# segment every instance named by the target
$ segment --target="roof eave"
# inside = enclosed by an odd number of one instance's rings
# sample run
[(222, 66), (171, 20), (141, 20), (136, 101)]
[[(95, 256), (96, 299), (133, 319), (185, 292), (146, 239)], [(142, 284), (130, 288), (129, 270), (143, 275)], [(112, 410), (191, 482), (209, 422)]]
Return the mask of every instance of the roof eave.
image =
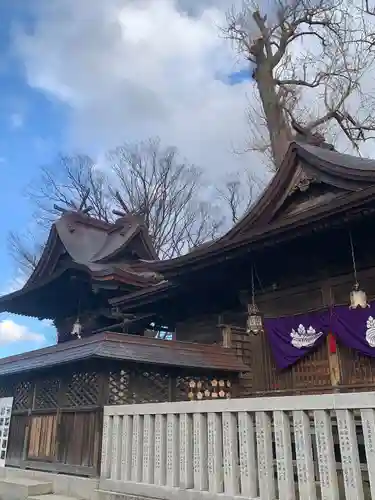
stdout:
[[(211, 346), (198, 344), (161, 340), (104, 332), (93, 337), (72, 341), (6, 358), (0, 359), (0, 376), (11, 375), (27, 371), (45, 369), (54, 366), (86, 360), (92, 358), (113, 359), (137, 363), (160, 365), (175, 367), (181, 366), (181, 362), (176, 362), (173, 353), (179, 350), (180, 354), (184, 353), (188, 362), (182, 367), (187, 368), (199, 368), (205, 370), (216, 370), (234, 372), (246, 371), (247, 367), (236, 355), (234, 351), (217, 346)], [(169, 362), (161, 362), (147, 355), (147, 349), (152, 347), (168, 351), (167, 356), (163, 357)], [(212, 361), (211, 365), (202, 365), (202, 349)], [(132, 346), (145, 351), (143, 356), (134, 357), (132, 353)], [(128, 350), (125, 354), (121, 354), (121, 346)], [(49, 356), (51, 360), (46, 360)]]
[[(341, 187), (349, 191), (355, 191), (361, 189), (365, 189), (375, 183), (375, 170), (368, 169), (352, 168), (343, 165), (339, 163), (334, 163), (321, 158), (314, 154), (304, 145), (296, 143), (295, 145), (298, 157), (306, 163), (306, 168), (311, 167), (320, 178), (322, 181), (337, 187)], [(337, 153), (338, 159), (341, 153)], [(361, 161), (360, 157), (357, 161)], [(374, 161), (374, 168), (375, 166), (375, 159)]]
[(297, 228), (303, 226), (313, 223), (319, 220), (325, 220), (332, 217), (335, 217), (343, 211), (352, 209), (367, 203), (373, 201), (375, 194), (375, 185), (368, 188), (350, 193), (344, 197), (342, 196), (331, 200), (326, 204), (316, 206), (311, 209), (292, 216), (287, 219), (265, 227), (257, 228), (243, 237), (226, 243), (222, 245), (216, 245), (197, 255), (187, 254), (172, 260), (155, 262), (149, 265), (152, 269), (164, 275), (165, 279), (169, 279), (177, 273), (181, 273), (183, 268), (189, 269), (191, 265), (201, 261), (208, 260), (236, 249), (254, 243), (260, 243), (268, 240), (283, 233), (292, 232)]
[(25, 288), (33, 284), (38, 280), (45, 274), (45, 270), (49, 263), (50, 257), (53, 252), (54, 248), (58, 242), (58, 234), (54, 223), (51, 228), (46, 242), (43, 249), (42, 253), (36, 266), (26, 282), (23, 288)]
[[(89, 270), (84, 266), (79, 264), (71, 263), (63, 267), (56, 271), (51, 275), (44, 278), (43, 280), (30, 283), (19, 290), (7, 294), (0, 297), (0, 313), (5, 312), (17, 314), (21, 314), (17, 311), (17, 307), (13, 308), (8, 305), (17, 300), (30, 294), (36, 292), (45, 286), (47, 286), (62, 276), (66, 273), (70, 271), (74, 271), (85, 272), (89, 273)], [(36, 317), (40, 319), (48, 319), (37, 315), (33, 315), (27, 314), (31, 317)]]
[(130, 306), (133, 305), (146, 304), (151, 298), (151, 302), (156, 294), (158, 297), (167, 296), (169, 292), (178, 286), (170, 282), (164, 282), (157, 285), (152, 286), (133, 292), (133, 293), (114, 298), (109, 300), (109, 303), (113, 306), (120, 306), (124, 303)]

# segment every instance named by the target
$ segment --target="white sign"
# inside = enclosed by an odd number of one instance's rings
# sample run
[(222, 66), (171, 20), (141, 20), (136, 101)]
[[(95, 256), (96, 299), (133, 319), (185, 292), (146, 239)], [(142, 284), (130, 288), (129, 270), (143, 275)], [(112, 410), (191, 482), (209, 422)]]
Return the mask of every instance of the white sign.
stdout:
[(0, 467), (5, 467), (5, 462), (8, 444), (9, 432), (11, 416), (13, 400), (13, 397), (7, 398), (0, 398)]

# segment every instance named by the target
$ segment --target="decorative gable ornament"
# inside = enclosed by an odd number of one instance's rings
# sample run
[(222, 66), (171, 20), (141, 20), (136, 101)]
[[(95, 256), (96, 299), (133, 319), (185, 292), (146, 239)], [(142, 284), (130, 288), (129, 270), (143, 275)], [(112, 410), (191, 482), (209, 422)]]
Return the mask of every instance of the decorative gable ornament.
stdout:
[(367, 303), (367, 297), (365, 292), (364, 291), (360, 289), (359, 284), (357, 281), (354, 285), (352, 290), (350, 294), (350, 304), (349, 308), (351, 309), (355, 309), (359, 307), (363, 308), (367, 308), (371, 306)]
[(291, 344), (295, 347), (299, 349), (312, 347), (315, 343), (323, 334), (323, 332), (317, 332), (311, 325), (306, 329), (304, 325), (300, 324), (297, 329), (297, 331), (293, 328), (290, 334), (291, 340)]
[(296, 183), (291, 190), (290, 194), (292, 194), (299, 190), (299, 191), (304, 192), (305, 192), (310, 188), (311, 184), (319, 182), (320, 181), (312, 176), (308, 176), (305, 172), (302, 171), (302, 172)]

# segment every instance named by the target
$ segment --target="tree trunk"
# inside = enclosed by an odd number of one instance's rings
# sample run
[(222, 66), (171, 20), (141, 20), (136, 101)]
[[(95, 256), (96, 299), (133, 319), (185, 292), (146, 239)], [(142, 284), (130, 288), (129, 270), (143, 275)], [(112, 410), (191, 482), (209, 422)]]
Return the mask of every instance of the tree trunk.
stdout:
[(281, 105), (279, 97), (277, 94), (273, 76), (272, 69), (260, 64), (255, 72), (254, 77), (257, 83), (259, 93), (269, 132), (272, 152), (276, 169), (279, 167), (285, 155), (292, 137), (291, 129), (285, 118), (284, 112)]

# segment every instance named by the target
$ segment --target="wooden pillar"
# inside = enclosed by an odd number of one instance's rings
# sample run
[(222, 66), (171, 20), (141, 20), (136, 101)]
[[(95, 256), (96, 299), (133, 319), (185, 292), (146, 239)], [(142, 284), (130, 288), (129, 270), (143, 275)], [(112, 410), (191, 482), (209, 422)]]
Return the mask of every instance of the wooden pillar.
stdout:
[[(330, 339), (331, 331), (326, 340), (326, 346), (328, 354), (328, 358), (330, 374), (331, 383), (333, 387), (337, 389), (340, 383), (340, 367), (339, 356), (336, 348), (335, 352), (331, 352), (330, 345)], [(322, 291), (323, 305), (327, 307), (332, 307), (334, 304), (334, 300), (331, 287), (327, 281), (322, 287)]]
[(227, 348), (231, 348), (232, 346), (232, 334), (231, 327), (229, 326), (223, 326), (222, 329), (222, 343), (223, 347)]
[[(222, 325), (223, 347), (227, 348), (231, 348), (235, 351), (237, 356), (247, 365), (249, 366), (249, 371), (240, 374), (238, 386), (232, 388), (232, 396), (237, 397), (243, 397), (251, 393), (254, 388), (254, 366), (252, 361), (253, 359), (253, 338), (247, 334), (245, 329), (234, 325)], [(261, 367), (263, 363), (259, 363), (258, 366)]]

